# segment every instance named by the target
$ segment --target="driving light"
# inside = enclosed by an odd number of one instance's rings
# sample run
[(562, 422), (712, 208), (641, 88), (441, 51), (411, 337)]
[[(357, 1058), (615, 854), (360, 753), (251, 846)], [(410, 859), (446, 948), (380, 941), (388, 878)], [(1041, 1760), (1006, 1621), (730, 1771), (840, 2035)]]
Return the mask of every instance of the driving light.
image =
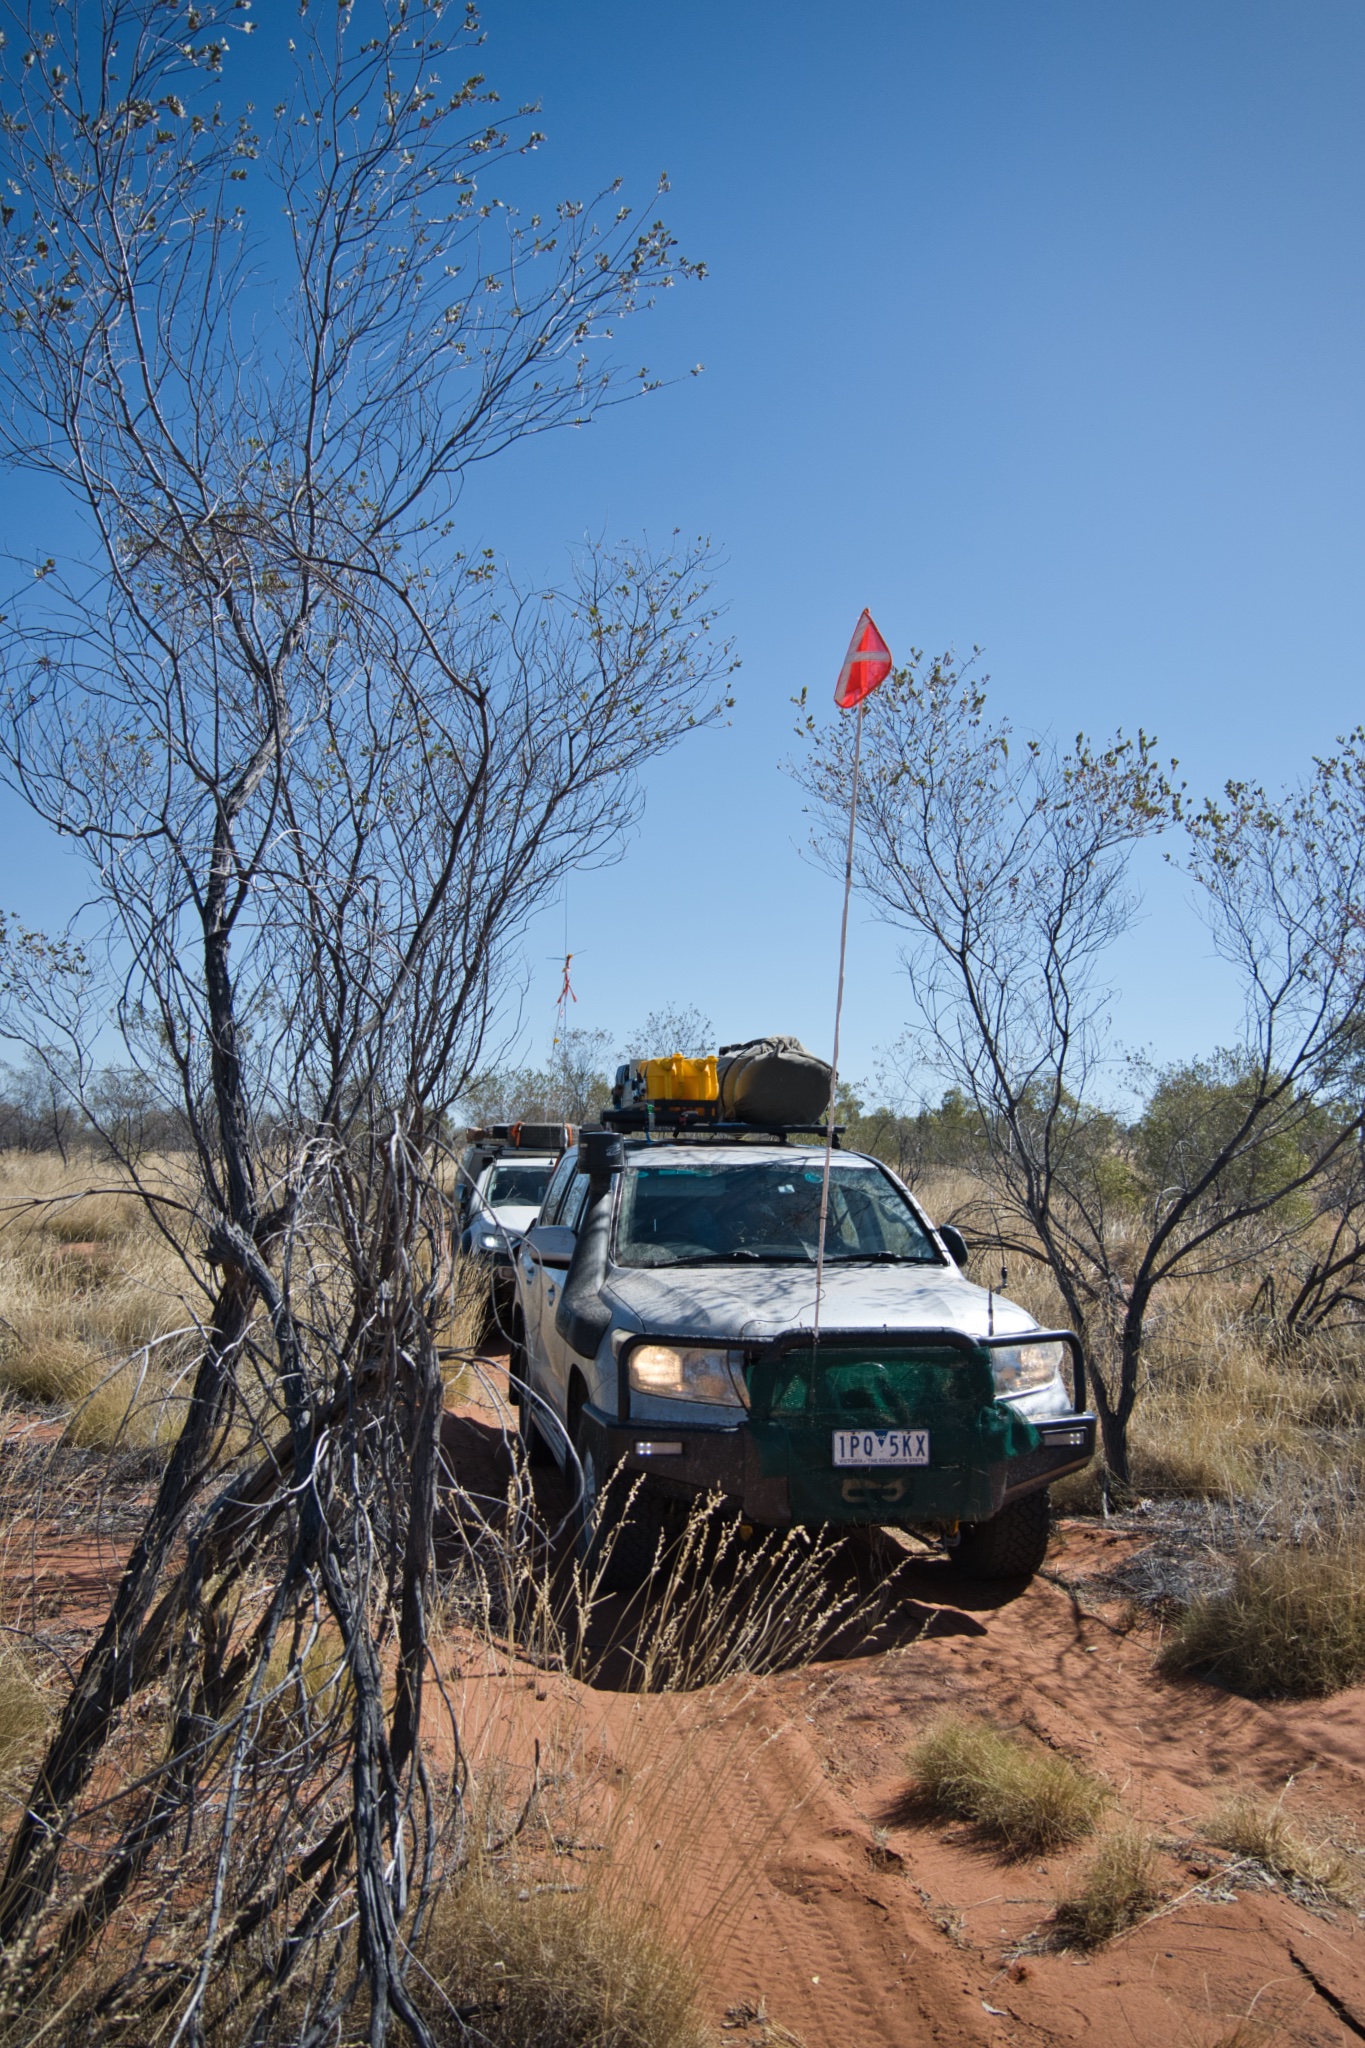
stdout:
[(492, 1233), (483, 1233), (480, 1238), (480, 1246), (483, 1250), (490, 1251), (498, 1250), (502, 1241), (499, 1235)]
[(646, 1343), (631, 1350), (629, 1365), (630, 1384), (635, 1391), (671, 1399), (707, 1402), (720, 1405), (747, 1406), (747, 1391), (742, 1374), (742, 1354), (725, 1348), (686, 1347)]
[(1037, 1343), (1026, 1343), (992, 1350), (991, 1359), (997, 1395), (1014, 1395), (1041, 1388), (1051, 1383), (1059, 1374), (1065, 1347), (1059, 1340)]

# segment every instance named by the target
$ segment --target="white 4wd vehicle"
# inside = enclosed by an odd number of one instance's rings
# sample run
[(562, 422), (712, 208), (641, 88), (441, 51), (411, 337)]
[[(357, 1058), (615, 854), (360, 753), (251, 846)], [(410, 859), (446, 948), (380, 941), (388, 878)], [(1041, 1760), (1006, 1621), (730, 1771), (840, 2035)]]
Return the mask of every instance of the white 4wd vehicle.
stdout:
[(767, 1526), (900, 1524), (940, 1538), (960, 1568), (982, 1577), (1028, 1576), (1042, 1563), (1049, 1531), (1048, 1484), (1091, 1459), (1096, 1419), (1084, 1410), (1084, 1363), (1073, 1333), (1043, 1330), (1024, 1310), (964, 1276), (965, 1247), (955, 1230), (937, 1231), (896, 1176), (872, 1157), (836, 1151), (832, 1165), (818, 1343), (815, 1339), (815, 1262), (824, 1149), (811, 1143), (680, 1134), (637, 1140), (604, 1130), (585, 1132), (555, 1170), (539, 1218), (518, 1247), (512, 1383), (528, 1456), (547, 1448), (565, 1469), (580, 1469), (580, 1548), (588, 1552), (629, 1487), (604, 1485), (612, 1474), (646, 1475), (628, 1526), (616, 1530), (614, 1555), (625, 1574), (647, 1563), (666, 1507), (717, 1488), (749, 1522)]
[[(518, 1243), (539, 1214), (553, 1170), (571, 1134), (566, 1126), (557, 1143), (557, 1127), (514, 1125), (497, 1128), (507, 1135), (471, 1142), (462, 1156), (458, 1202), (461, 1222), (460, 1249), (464, 1258), (483, 1271), (488, 1280), (490, 1319), (494, 1329), (508, 1329), (515, 1300), (513, 1262)], [(536, 1146), (522, 1142), (527, 1133), (549, 1141)]]

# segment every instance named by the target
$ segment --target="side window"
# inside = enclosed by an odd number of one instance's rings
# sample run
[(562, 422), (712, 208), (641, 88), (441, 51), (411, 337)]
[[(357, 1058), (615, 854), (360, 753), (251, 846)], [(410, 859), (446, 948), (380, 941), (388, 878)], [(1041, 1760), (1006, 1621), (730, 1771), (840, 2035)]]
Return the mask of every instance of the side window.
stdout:
[(574, 1231), (578, 1229), (588, 1192), (588, 1176), (576, 1173), (563, 1206), (559, 1221), (562, 1225)]
[(540, 1221), (545, 1224), (553, 1224), (560, 1221), (559, 1210), (566, 1189), (576, 1176), (577, 1151), (572, 1151), (565, 1154), (554, 1171), (540, 1210)]

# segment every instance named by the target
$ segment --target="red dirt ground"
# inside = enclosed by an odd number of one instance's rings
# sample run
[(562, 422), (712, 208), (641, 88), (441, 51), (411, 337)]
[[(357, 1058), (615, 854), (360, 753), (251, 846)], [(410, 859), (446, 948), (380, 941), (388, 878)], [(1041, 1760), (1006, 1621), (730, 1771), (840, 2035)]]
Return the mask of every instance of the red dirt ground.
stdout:
[[(547, 1756), (571, 1748), (618, 1785), (616, 1843), (630, 1835), (629, 1877), (697, 1961), (723, 2040), (741, 2044), (796, 2039), (811, 2048), (922, 2048), (928, 2043), (1187, 2048), (1290, 2042), (1332, 2048), (1365, 2040), (1365, 1922), (1358, 1913), (1219, 1877), (1232, 1860), (1200, 1838), (1214, 1806), (1235, 1791), (1287, 1796), (1290, 1817), (1351, 1847), (1365, 1842), (1365, 1688), (1322, 1702), (1257, 1704), (1198, 1681), (1169, 1682), (1157, 1673), (1158, 1627), (1080, 1586), (1142, 1546), (1145, 1534), (1080, 1519), (1062, 1523), (1045, 1573), (1017, 1598), (970, 1586), (939, 1560), (902, 1566), (903, 1599), (891, 1646), (705, 1692), (631, 1698), (520, 1670), (481, 1681), (522, 1740), (534, 1729)], [(1025, 1728), (1106, 1779), (1122, 1812), (1160, 1842), (1164, 1903), (1155, 1916), (1088, 1957), (1043, 1948), (1056, 1896), (1090, 1849), (1021, 1862), (915, 1807), (903, 1754), (928, 1719), (948, 1708)], [(487, 1404), (468, 1405), (453, 1426), (467, 1468), (480, 1462), (471, 1439), (494, 1419)], [(551, 1479), (547, 1510), (562, 1507)]]
[[(511, 1797), (521, 1797), (536, 1740), (544, 1769), (579, 1777), (581, 1874), (601, 1841), (620, 1881), (694, 1957), (720, 2040), (745, 2048), (796, 2041), (808, 2048), (925, 2048), (925, 2044), (1196, 2048), (1283, 2042), (1338, 2048), (1365, 2040), (1365, 1923), (1351, 1909), (1311, 1904), (1264, 1885), (1232, 1889), (1219, 1876), (1229, 1859), (1199, 1839), (1213, 1806), (1232, 1789), (1278, 1795), (1290, 1778), (1289, 1812), (1352, 1846), (1365, 1839), (1365, 1690), (1301, 1704), (1254, 1704), (1198, 1682), (1169, 1683), (1155, 1672), (1156, 1628), (1069, 1586), (1108, 1568), (1144, 1537), (1076, 1520), (1063, 1524), (1046, 1574), (1013, 1600), (967, 1586), (942, 1562), (907, 1563), (899, 1618), (877, 1649), (707, 1691), (638, 1697), (593, 1688), (452, 1642), (453, 1697), (469, 1752), (500, 1757)], [(1157, 1915), (1088, 1958), (1041, 1948), (1055, 1897), (1087, 1850), (1019, 1862), (915, 1808), (902, 1755), (929, 1717), (947, 1708), (1023, 1726), (1104, 1776), (1125, 1812), (1160, 1840), (1166, 1902)], [(28, 1611), (69, 1657), (99, 1618), (100, 1589), (116, 1569), (118, 1545), (65, 1537), (49, 1522), (36, 1560), (42, 1597)], [(500, 1489), (491, 1407), (475, 1401), (451, 1421), (452, 1448)], [(10, 1528), (10, 1574), (33, 1554)]]

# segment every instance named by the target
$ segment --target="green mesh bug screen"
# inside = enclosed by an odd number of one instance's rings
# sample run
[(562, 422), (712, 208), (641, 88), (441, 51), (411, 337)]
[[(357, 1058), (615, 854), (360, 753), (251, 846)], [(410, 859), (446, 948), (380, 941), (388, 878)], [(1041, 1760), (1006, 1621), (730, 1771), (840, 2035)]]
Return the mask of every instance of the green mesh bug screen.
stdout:
[[(1038, 1447), (1039, 1433), (1010, 1407), (997, 1402), (988, 1351), (835, 1341), (765, 1357), (749, 1368), (750, 1426), (764, 1476), (787, 1478), (793, 1517), (798, 1520), (895, 1522), (925, 1519), (982, 1519), (994, 1508), (990, 1468)], [(902, 1462), (907, 1453), (922, 1462)]]

